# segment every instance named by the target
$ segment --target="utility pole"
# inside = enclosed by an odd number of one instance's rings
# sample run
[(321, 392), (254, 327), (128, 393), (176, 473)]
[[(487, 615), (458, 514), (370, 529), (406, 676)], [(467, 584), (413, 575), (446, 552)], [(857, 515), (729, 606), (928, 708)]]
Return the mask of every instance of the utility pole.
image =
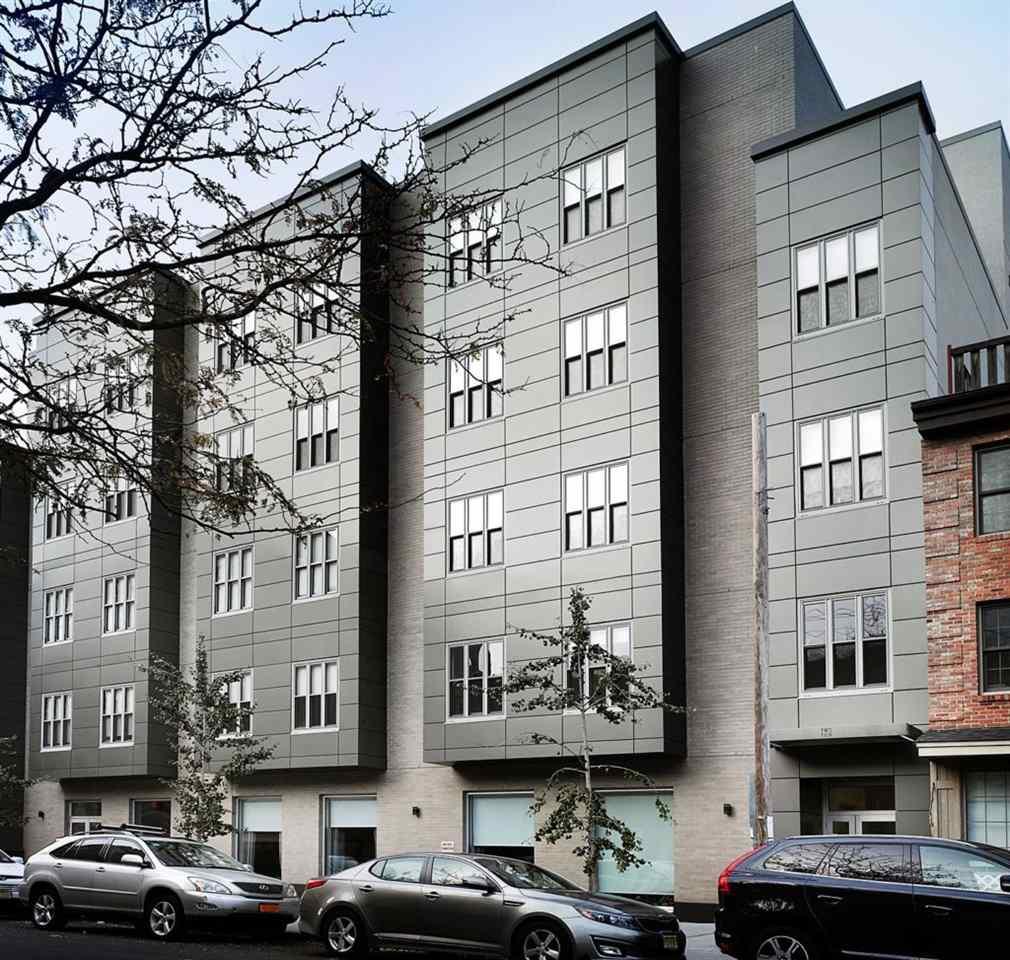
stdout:
[(754, 784), (755, 810), (754, 837), (756, 846), (769, 840), (770, 777), (769, 764), (769, 745), (767, 721), (768, 683), (768, 634), (769, 624), (768, 601), (768, 514), (766, 420), (763, 411), (752, 414), (752, 501), (754, 619), (753, 629), (754, 659), (754, 739), (755, 761)]

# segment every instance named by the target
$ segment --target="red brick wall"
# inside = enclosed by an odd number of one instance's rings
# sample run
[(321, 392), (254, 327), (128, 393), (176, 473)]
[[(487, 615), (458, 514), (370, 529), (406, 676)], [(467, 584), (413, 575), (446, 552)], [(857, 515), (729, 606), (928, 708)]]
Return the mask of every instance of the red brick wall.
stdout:
[(1010, 533), (975, 536), (974, 451), (978, 446), (1010, 438), (1010, 428), (982, 434), (922, 441), (922, 454), (927, 594), (929, 720), (932, 728), (1010, 726), (1010, 693), (981, 694), (979, 676), (976, 603), (999, 599), (1010, 599)]

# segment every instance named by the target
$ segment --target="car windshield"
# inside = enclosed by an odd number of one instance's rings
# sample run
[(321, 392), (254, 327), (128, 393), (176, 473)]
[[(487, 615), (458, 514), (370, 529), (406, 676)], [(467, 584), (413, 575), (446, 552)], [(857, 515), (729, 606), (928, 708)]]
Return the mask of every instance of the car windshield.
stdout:
[(194, 867), (241, 870), (246, 869), (240, 862), (208, 845), (194, 842), (171, 840), (147, 840), (147, 844), (160, 862), (167, 866), (181, 867), (185, 866)]
[(528, 863), (494, 858), (480, 857), (475, 861), (488, 870), (497, 877), (512, 886), (525, 889), (561, 890), (576, 890), (580, 888), (561, 877)]
[(13, 862), (12, 858), (10, 857), (4, 852), (0, 849), (0, 863), (9, 863)]

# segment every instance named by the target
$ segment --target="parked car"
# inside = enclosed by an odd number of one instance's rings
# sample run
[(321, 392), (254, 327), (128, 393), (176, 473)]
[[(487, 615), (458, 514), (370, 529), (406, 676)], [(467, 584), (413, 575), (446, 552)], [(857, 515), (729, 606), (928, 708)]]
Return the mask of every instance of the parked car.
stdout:
[(63, 838), (28, 858), (19, 896), (27, 902), (33, 924), (42, 930), (60, 929), (70, 917), (128, 919), (157, 940), (177, 939), (188, 923), (218, 924), (230, 920), (267, 935), (281, 934), (298, 915), (296, 888), (278, 879), (261, 875), (209, 845), (181, 837), (170, 837), (157, 830), (126, 825)]
[(431, 853), (409, 853), (367, 861), (334, 876), (310, 880), (301, 898), (300, 919), (302, 931), (319, 937), (331, 955), (361, 957), (371, 947), (407, 947), (536, 960), (573, 960), (585, 957), (658, 958), (683, 960), (687, 941), (673, 912), (617, 896), (588, 892), (565, 879), (527, 862), (498, 856)]
[(0, 907), (7, 907), (18, 903), (17, 894), (21, 884), (24, 871), (23, 861), (22, 857), (13, 857), (0, 850)]
[(949, 960), (1005, 956), (1010, 935), (1010, 851), (976, 843), (917, 837), (879, 836), (807, 836), (770, 843), (737, 858), (719, 876), (715, 939), (722, 952), (742, 960), (825, 960), (838, 957), (883, 958), (909, 957)]

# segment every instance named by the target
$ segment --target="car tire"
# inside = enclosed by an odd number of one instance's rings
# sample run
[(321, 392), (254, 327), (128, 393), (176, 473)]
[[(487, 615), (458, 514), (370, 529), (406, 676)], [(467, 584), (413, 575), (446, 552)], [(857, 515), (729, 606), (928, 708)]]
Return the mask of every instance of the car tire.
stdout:
[(144, 914), (144, 928), (147, 935), (153, 939), (161, 941), (173, 941), (182, 936), (185, 924), (185, 919), (181, 904), (176, 896), (169, 892), (156, 892), (147, 899)]
[(748, 956), (750, 960), (779, 960), (786, 957), (790, 960), (821, 960), (821, 953), (813, 937), (807, 932), (789, 928), (771, 928), (762, 932), (755, 937), (753, 947)]
[(320, 929), (321, 939), (329, 956), (352, 957), (363, 957), (368, 951), (368, 936), (361, 918), (355, 911), (345, 907), (336, 907), (326, 915)]
[(531, 921), (521, 926), (514, 937), (513, 946), (513, 955), (516, 960), (570, 960), (571, 953), (568, 934), (558, 923), (546, 919)]
[(54, 888), (49, 886), (41, 886), (32, 890), (29, 901), (30, 914), (33, 925), (39, 930), (58, 930), (64, 928), (66, 921), (66, 916), (60, 897)]

